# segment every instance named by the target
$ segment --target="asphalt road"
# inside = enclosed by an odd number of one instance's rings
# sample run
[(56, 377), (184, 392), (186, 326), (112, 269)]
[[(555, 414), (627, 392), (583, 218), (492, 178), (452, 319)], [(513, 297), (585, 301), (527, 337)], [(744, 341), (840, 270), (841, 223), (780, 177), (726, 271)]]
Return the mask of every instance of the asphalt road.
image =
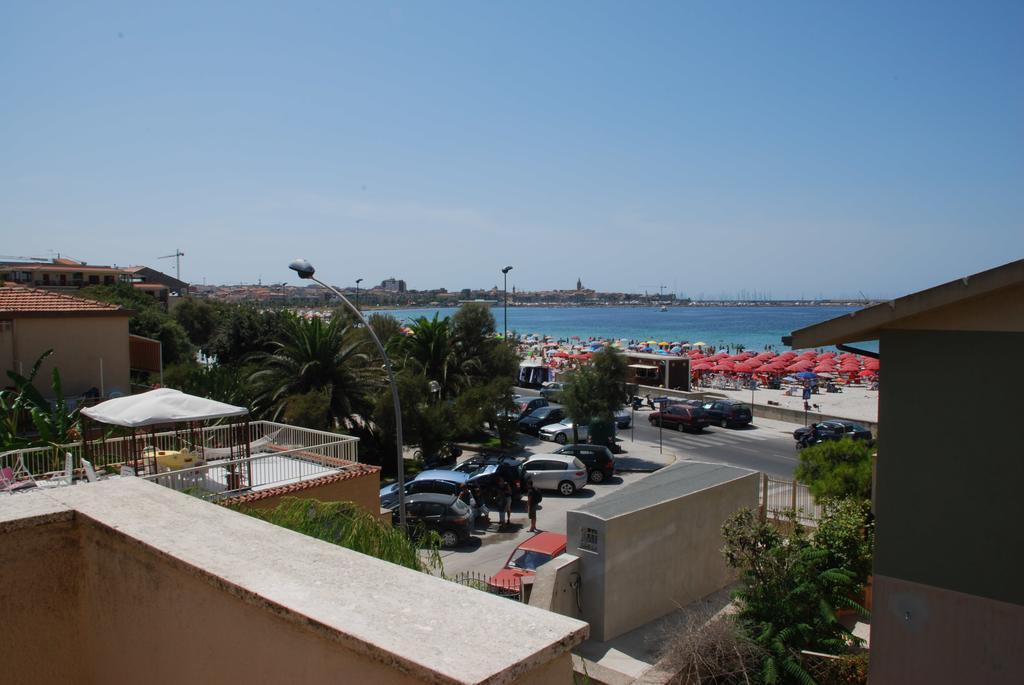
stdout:
[[(741, 429), (710, 427), (699, 433), (682, 433), (672, 429), (662, 430), (662, 448), (684, 458), (719, 463), (760, 471), (777, 478), (792, 479), (797, 462), (797, 453), (792, 433), (797, 425), (771, 420), (758, 420), (755, 414), (753, 425)], [(642, 441), (659, 445), (659, 429), (649, 424), (650, 409), (634, 411), (634, 429), (620, 429), (617, 437), (627, 451), (631, 441)], [(537, 390), (517, 388), (517, 392), (526, 395), (537, 395)]]
[[(663, 449), (673, 452), (682, 458), (725, 464), (763, 472), (775, 478), (792, 479), (798, 461), (792, 431), (799, 426), (776, 421), (754, 419), (754, 424), (744, 428), (731, 428), (709, 427), (698, 433), (679, 432), (673, 429), (660, 430)], [(657, 445), (659, 441), (659, 428), (649, 424), (650, 411), (636, 411), (633, 430), (619, 430), (618, 437), (624, 448), (628, 450), (631, 440), (644, 441)]]

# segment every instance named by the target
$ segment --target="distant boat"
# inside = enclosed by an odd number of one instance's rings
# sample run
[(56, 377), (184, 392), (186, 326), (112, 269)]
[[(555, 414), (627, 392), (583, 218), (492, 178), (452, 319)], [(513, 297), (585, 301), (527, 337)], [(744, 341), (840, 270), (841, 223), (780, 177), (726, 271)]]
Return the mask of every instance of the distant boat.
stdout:
[(663, 304), (660, 308), (659, 311), (662, 312), (667, 312), (668, 310), (667, 306)]

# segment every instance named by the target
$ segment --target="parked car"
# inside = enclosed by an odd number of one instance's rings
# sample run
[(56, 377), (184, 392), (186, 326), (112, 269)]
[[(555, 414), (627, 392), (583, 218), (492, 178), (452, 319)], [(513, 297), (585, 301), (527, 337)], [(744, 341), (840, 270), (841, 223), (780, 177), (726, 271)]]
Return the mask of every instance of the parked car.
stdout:
[(565, 388), (566, 384), (561, 382), (550, 382), (545, 384), (539, 392), (540, 396), (550, 401), (558, 401), (561, 393)]
[(581, 460), (571, 455), (548, 454), (531, 456), (523, 464), (524, 474), (533, 484), (537, 488), (543, 490), (556, 490), (564, 496), (569, 496), (586, 485), (588, 479), (587, 468)]
[(529, 414), (537, 408), (548, 406), (548, 400), (542, 397), (536, 397), (515, 395), (512, 399), (516, 409), (508, 414), (517, 421)]
[[(458, 491), (458, 487), (469, 480), (470, 475), (452, 470), (435, 469), (420, 472), (417, 476), (405, 484), (405, 492), (406, 498), (412, 495), (424, 493), (436, 493), (455, 496)], [(398, 497), (398, 483), (393, 483), (380, 489), (380, 499), (382, 507), (387, 508), (397, 505)]]
[[(566, 419), (558, 423), (546, 425), (539, 430), (538, 437), (543, 440), (552, 441), (562, 444), (572, 442), (573, 436), (572, 420)], [(577, 426), (578, 432), (578, 436), (581, 441), (587, 439), (588, 435), (588, 427), (585, 423)]]
[(632, 419), (632, 413), (629, 408), (621, 408), (615, 412), (614, 417), (617, 429), (627, 429), (630, 427)]
[[(433, 530), (440, 534), (443, 547), (450, 548), (469, 540), (473, 527), (473, 516), (470, 507), (455, 496), (438, 493), (420, 493), (408, 497), (405, 502), (407, 524), (411, 534), (415, 535), (418, 529)], [(392, 509), (392, 525), (399, 525), (399, 513), (397, 499)]]
[[(846, 437), (856, 440), (861, 440), (873, 445), (874, 437), (870, 430), (863, 426), (852, 421), (844, 420), (828, 420), (814, 424), (817, 434), (816, 444), (828, 440), (836, 441)], [(793, 433), (794, 438), (799, 444), (810, 431), (811, 427), (799, 427)]]
[(520, 502), (527, 478), (522, 463), (513, 458), (506, 457), (507, 461), (503, 461), (484, 465), (472, 473), (467, 483), (471, 488), (479, 487), (483, 495), (487, 507), (494, 507), (497, 502), (497, 491), (499, 479), (506, 481), (510, 485), (513, 503)]
[(665, 428), (673, 428), (680, 431), (698, 432), (708, 425), (709, 420), (703, 409), (686, 404), (672, 404), (659, 411), (652, 412), (648, 418), (652, 426), (661, 425)]
[(613, 454), (609, 448), (603, 445), (577, 444), (575, 445), (567, 445), (556, 450), (555, 454), (562, 454), (574, 456), (584, 463), (588, 472), (588, 478), (591, 483), (601, 483), (612, 477), (615, 472), (615, 460)]
[(535, 409), (529, 414), (519, 420), (518, 425), (520, 431), (528, 434), (537, 435), (542, 427), (553, 423), (557, 423), (565, 419), (565, 411), (560, 407), (549, 405)]
[(546, 531), (538, 533), (516, 547), (512, 552), (503, 568), (488, 581), (492, 588), (499, 590), (506, 590), (517, 591), (521, 588), (521, 578), (535, 575), (537, 569), (565, 552), (567, 547), (567, 535)]
[(749, 405), (735, 400), (713, 400), (704, 402), (703, 407), (712, 425), (718, 425), (723, 428), (730, 427), (742, 427), (750, 424), (752, 420), (752, 415)]

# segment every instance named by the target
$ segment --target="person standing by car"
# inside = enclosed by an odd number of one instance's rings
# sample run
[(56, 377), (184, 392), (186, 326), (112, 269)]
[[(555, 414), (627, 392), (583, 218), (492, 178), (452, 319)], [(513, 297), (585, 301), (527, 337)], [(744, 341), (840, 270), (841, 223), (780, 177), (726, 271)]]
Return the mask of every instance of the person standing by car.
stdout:
[(505, 492), (506, 484), (503, 478), (499, 478), (497, 482), (495, 494), (495, 505), (499, 513), (499, 530), (503, 529), (506, 524), (506, 505), (507, 497)]
[(529, 532), (539, 532), (536, 526), (536, 518), (537, 506), (541, 500), (541, 496), (538, 490), (533, 486), (532, 482), (527, 482), (527, 507), (530, 524)]
[(503, 507), (507, 524), (511, 525), (512, 523), (511, 515), (512, 501), (512, 489), (511, 484), (507, 481), (503, 481), (501, 488), (501, 491), (504, 499), (504, 503)]

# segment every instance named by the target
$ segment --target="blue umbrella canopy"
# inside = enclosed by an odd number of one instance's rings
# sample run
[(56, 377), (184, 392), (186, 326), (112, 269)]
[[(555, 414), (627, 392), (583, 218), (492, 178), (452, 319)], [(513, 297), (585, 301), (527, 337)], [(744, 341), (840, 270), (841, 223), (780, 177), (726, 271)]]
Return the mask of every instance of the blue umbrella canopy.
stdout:
[(814, 373), (809, 371), (805, 371), (796, 374), (796, 377), (800, 379), (814, 379), (818, 376)]

